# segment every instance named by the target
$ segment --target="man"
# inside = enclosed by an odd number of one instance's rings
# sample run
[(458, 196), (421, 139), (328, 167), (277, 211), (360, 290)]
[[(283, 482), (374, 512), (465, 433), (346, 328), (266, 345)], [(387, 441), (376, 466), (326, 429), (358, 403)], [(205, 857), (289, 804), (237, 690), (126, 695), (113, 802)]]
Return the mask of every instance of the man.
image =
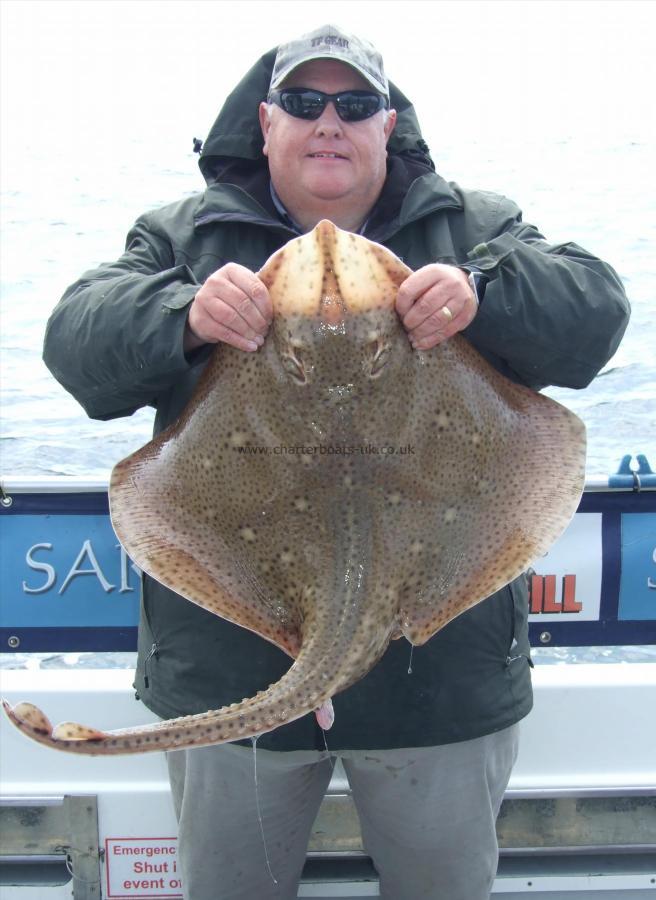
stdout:
[[(426, 350), (461, 331), (495, 367), (509, 377), (537, 389), (551, 383), (584, 388), (615, 351), (628, 320), (628, 306), (620, 281), (611, 268), (575, 244), (549, 245), (511, 201), (489, 193), (464, 191), (437, 176), (408, 99), (386, 81), (380, 56), (369, 43), (327, 25), (262, 57), (228, 98), (206, 142), (199, 165), (209, 185), (205, 193), (141, 217), (130, 233), (123, 257), (86, 274), (64, 294), (48, 325), (44, 359), (91, 416), (103, 419), (128, 414), (146, 403), (156, 407), (156, 432), (178, 417), (214, 345), (224, 342), (248, 352), (258, 352), (272, 319), (267, 289), (255, 274), (272, 252), (323, 218), (388, 246), (414, 270), (398, 291), (397, 309), (413, 347)], [(526, 582), (522, 577), (461, 616), (415, 653), (409, 677), (407, 643), (395, 641), (377, 666), (360, 682), (334, 698), (336, 721), (327, 738), (331, 754), (342, 757), (359, 811), (364, 841), (381, 877), (381, 895), (389, 900), (481, 900), (488, 897), (497, 862), (495, 820), (517, 751), (517, 723), (531, 708)], [(268, 858), (263, 847), (256, 807), (251, 747), (232, 745), (169, 753), (171, 780), (180, 826), (180, 856), (187, 899), (295, 897), (311, 825), (331, 775), (322, 733), (311, 715), (261, 737), (258, 746), (258, 786)], [(281, 677), (289, 662), (279, 650), (246, 631), (214, 617), (145, 578), (136, 689), (146, 705), (163, 717), (202, 712), (252, 695)]]

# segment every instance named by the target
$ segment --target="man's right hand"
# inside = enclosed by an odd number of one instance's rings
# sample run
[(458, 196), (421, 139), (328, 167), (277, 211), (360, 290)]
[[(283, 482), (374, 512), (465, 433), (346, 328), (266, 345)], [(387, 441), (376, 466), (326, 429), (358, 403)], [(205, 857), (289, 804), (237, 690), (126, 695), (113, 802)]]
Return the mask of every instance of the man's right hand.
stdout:
[(266, 286), (252, 271), (236, 263), (228, 263), (209, 276), (196, 295), (190, 307), (184, 341), (184, 351), (189, 352), (206, 343), (216, 343), (222, 341), (242, 350), (255, 351), (263, 342), (272, 320), (272, 306)]

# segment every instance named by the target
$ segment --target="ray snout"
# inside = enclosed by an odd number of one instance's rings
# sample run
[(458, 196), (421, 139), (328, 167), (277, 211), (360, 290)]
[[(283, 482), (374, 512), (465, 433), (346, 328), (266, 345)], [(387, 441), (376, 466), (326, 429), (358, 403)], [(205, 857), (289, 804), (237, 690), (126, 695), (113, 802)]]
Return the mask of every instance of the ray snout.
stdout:
[(348, 314), (356, 315), (375, 309), (394, 309), (398, 288), (411, 271), (386, 248), (355, 234), (341, 230), (328, 220), (322, 220), (311, 233), (291, 241), (272, 256), (258, 275), (268, 287), (275, 315), (290, 316), (320, 317), (332, 325)]

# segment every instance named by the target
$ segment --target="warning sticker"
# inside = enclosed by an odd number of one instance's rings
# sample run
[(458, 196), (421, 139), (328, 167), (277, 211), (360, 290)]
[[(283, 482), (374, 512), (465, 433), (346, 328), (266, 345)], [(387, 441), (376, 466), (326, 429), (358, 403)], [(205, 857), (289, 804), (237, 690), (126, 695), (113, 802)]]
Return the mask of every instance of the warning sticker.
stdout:
[(105, 839), (107, 891), (108, 900), (159, 898), (182, 898), (181, 879), (178, 872), (176, 838), (149, 838), (109, 838)]

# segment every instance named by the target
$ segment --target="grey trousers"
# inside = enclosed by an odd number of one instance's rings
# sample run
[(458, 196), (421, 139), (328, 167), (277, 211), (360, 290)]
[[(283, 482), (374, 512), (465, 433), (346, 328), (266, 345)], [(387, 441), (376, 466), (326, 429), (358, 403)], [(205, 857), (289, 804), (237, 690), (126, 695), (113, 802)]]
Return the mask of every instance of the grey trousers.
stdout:
[(255, 792), (253, 750), (231, 744), (171, 752), (167, 755), (173, 796), (179, 824), (179, 859), (185, 900), (295, 900), (311, 828), (331, 777), (334, 755), (340, 756), (350, 783), (361, 824), (364, 845), (380, 876), (380, 894), (388, 900), (488, 900), (499, 857), (494, 825), (518, 750), (518, 725), (501, 732), (465, 742), (436, 747), (379, 751), (344, 751), (331, 755), (303, 751), (284, 753), (258, 750), (256, 759), (259, 803), (262, 819), (261, 831)]

